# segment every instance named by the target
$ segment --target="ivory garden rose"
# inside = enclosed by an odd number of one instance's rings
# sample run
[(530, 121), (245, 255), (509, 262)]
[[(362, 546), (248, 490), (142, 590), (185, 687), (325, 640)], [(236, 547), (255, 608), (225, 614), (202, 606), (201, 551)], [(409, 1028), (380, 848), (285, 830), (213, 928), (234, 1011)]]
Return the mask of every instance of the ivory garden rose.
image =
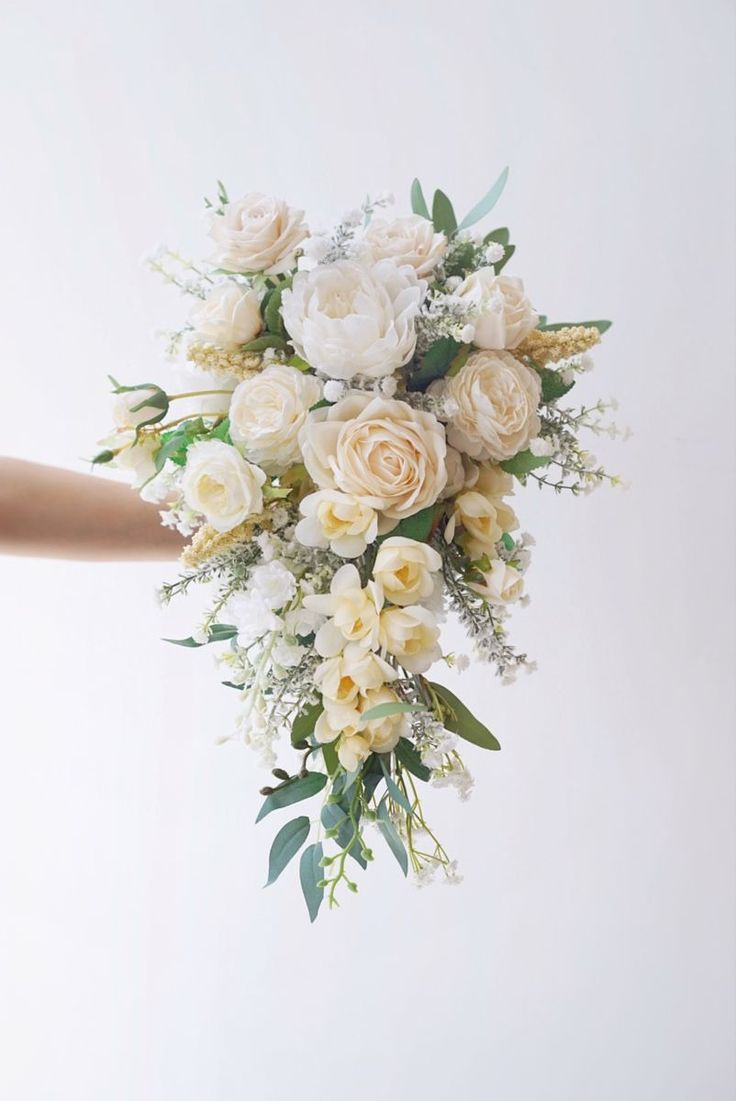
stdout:
[(233, 392), (229, 412), (231, 437), (246, 458), (262, 467), (269, 475), (282, 473), (301, 458), (298, 435), (306, 420), (309, 409), (321, 399), (322, 385), (314, 376), (305, 374), (294, 367), (284, 364), (272, 364), (254, 376), (241, 382)]
[(263, 509), (262, 487), (266, 479), (265, 473), (258, 467), (246, 461), (235, 447), (219, 440), (197, 442), (189, 448), (186, 468), (182, 481), (183, 494), (190, 508), (204, 515), (208, 523), (219, 532), (226, 532), (243, 522), (247, 517)]
[(275, 199), (258, 192), (252, 192), (224, 206), (222, 214), (212, 214), (210, 225), (210, 236), (215, 243), (214, 264), (227, 271), (239, 273), (260, 272), (268, 276), (288, 271), (294, 263), (298, 247), (307, 238), (309, 231), (303, 220), (303, 211), (293, 209), (283, 200)]
[(410, 265), (419, 277), (429, 277), (447, 250), (448, 240), (444, 233), (436, 233), (431, 222), (417, 214), (388, 221), (381, 218), (373, 218), (366, 230), (363, 238), (367, 248), (367, 253), (374, 261), (389, 259), (399, 265)]
[(258, 294), (253, 290), (242, 287), (235, 283), (227, 281), (216, 285), (205, 299), (198, 303), (190, 314), (190, 321), (197, 337), (227, 350), (251, 341), (258, 336), (263, 327)]
[(322, 489), (336, 489), (351, 495), (381, 514), (378, 531), (388, 532), (398, 521), (436, 503), (448, 479), (445, 466), (446, 444), (444, 428), (433, 414), (409, 406), (406, 402), (356, 393), (338, 402), (329, 409), (312, 413), (300, 435), (300, 443), (306, 468), (314, 482)]
[(514, 277), (496, 276), (493, 267), (482, 268), (466, 277), (453, 292), (460, 301), (474, 306), (478, 312), (473, 321), (474, 331), (473, 342), (477, 348), (500, 350), (516, 348), (538, 323), (538, 316), (525, 294), (522, 280)]

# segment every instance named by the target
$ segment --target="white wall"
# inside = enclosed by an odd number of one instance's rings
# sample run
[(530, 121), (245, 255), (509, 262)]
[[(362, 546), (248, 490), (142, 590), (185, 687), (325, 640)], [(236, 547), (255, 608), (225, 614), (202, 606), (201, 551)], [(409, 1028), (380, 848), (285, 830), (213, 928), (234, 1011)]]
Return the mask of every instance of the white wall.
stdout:
[(213, 746), (232, 719), (235, 699), (219, 688), (208, 655), (167, 648), (158, 638), (189, 623), (185, 607), (162, 619), (151, 593), (166, 569), (3, 560), (0, 803), (0, 1095), (16, 1101), (187, 1101), (336, 1096), (517, 1101), (724, 1101), (733, 1096), (734, 865), (733, 696), (727, 681), (733, 649), (732, 434), (733, 406), (732, 5), (716, 0), (465, 2), (172, 2), (6, 3), (1, 30), (5, 104), (0, 202), (4, 258), (1, 451), (78, 468), (108, 421), (105, 373), (140, 379), (159, 369), (153, 330), (175, 323), (184, 304), (138, 267), (139, 256), (161, 238), (195, 252), (204, 247), (199, 202), (219, 175), (236, 191), (260, 187), (304, 205), (317, 225), (382, 187), (404, 196), (415, 173), (468, 207), (508, 161), (513, 175), (498, 213), (518, 241), (517, 263), (538, 306), (554, 317), (612, 316), (616, 321), (584, 393), (616, 393), (635, 437), (624, 447), (602, 444), (598, 451), (634, 488), (570, 502), (528, 491), (517, 500), (525, 525), (538, 536), (529, 610), (516, 615), (516, 637), (538, 657), (541, 671), (509, 691), (490, 684), (483, 668), (466, 675), (462, 691), (499, 733), (505, 750), (491, 759), (469, 752), (478, 787), (470, 805), (437, 791), (432, 810), (467, 879), (458, 891), (419, 892), (403, 883), (389, 854), (381, 854), (358, 897), (309, 928), (293, 874), (262, 893), (270, 826), (253, 828), (262, 774), (243, 748)]

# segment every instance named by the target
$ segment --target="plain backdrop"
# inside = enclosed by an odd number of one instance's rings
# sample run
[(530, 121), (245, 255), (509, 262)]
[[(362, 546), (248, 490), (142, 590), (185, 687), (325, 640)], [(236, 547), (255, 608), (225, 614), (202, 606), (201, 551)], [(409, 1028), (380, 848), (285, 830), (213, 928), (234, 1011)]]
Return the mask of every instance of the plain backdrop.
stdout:
[(253, 827), (263, 773), (241, 745), (214, 746), (234, 720), (236, 697), (220, 688), (210, 654), (164, 646), (161, 636), (189, 632), (196, 608), (159, 612), (153, 592), (177, 565), (91, 565), (2, 560), (0, 835), (0, 1096), (18, 1101), (223, 1101), (329, 1097), (576, 1101), (726, 1101), (734, 1095), (734, 980), (733, 487), (733, 7), (720, 0), (669, 0), (349, 3), (6, 1), (2, 18), (2, 353), (0, 451), (80, 469), (110, 422), (106, 372), (133, 382), (168, 372), (155, 331), (178, 324), (188, 304), (140, 267), (140, 257), (160, 240), (205, 255), (202, 197), (220, 176), (234, 194), (260, 188), (305, 208), (314, 227), (328, 224), (370, 191), (394, 190), (405, 213), (414, 174), (468, 210), (508, 162), (513, 173), (493, 221), (511, 226), (518, 249), (510, 270), (523, 276), (535, 305), (555, 319), (615, 319), (580, 397), (617, 394), (632, 440), (594, 448), (632, 487), (574, 501), (526, 490), (516, 508), (538, 543), (529, 580), (532, 606), (515, 614), (514, 637), (539, 660), (539, 672), (504, 690), (479, 666), (463, 676), (460, 691), (502, 739), (501, 754), (466, 753), (478, 783), (470, 804), (438, 790), (428, 798), (433, 817), (466, 876), (459, 889), (407, 885), (387, 850), (361, 880), (361, 894), (309, 927), (293, 869), (263, 892), (271, 823)]

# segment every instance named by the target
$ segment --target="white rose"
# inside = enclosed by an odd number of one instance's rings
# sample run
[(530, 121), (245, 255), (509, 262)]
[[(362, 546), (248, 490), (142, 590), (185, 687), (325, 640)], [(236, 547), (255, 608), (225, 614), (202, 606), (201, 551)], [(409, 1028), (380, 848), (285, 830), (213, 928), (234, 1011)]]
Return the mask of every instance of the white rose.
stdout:
[(472, 354), (456, 376), (432, 384), (430, 389), (453, 402), (455, 410), (449, 419), (447, 437), (450, 444), (475, 459), (503, 461), (512, 457), (527, 446), (530, 439), (538, 435), (540, 426), (537, 410), (541, 394), (541, 386), (538, 374), (506, 352), (477, 351)]
[(161, 413), (161, 405), (147, 405), (145, 401), (161, 395), (159, 387), (151, 386), (136, 389), (116, 394), (113, 403), (113, 422), (116, 428), (123, 430), (135, 428)]
[(247, 516), (261, 511), (263, 507), (262, 486), (266, 479), (264, 472), (244, 459), (234, 447), (219, 440), (209, 440), (193, 444), (188, 450), (186, 465), (182, 481), (182, 488), (187, 505), (196, 512), (203, 513), (208, 523), (217, 530), (223, 532), (230, 530), (245, 520)]
[(397, 678), (398, 674), (388, 662), (357, 643), (349, 643), (341, 655), (323, 661), (314, 672), (314, 681), (325, 698), (335, 703), (351, 704), (369, 689), (374, 689)]
[(324, 549), (329, 546), (333, 553), (343, 558), (354, 558), (364, 553), (367, 545), (377, 538), (377, 515), (374, 509), (362, 503), (357, 497), (334, 490), (321, 490), (304, 498), (299, 506), (304, 518), (296, 524), (295, 538), (305, 546)]
[(445, 486), (447, 475), (445, 464), (446, 446), (444, 429), (432, 414), (416, 409), (401, 401), (356, 393), (326, 410), (321, 410), (311, 414), (300, 436), (303, 458), (310, 476), (321, 489), (337, 489), (354, 496), (387, 518), (379, 523), (379, 531), (388, 531), (398, 521), (436, 502)]
[(415, 320), (426, 290), (426, 283), (419, 281), (410, 267), (399, 268), (389, 260), (368, 266), (355, 261), (341, 260), (295, 276), (291, 289), (284, 290), (282, 301), (282, 317), (297, 352), (317, 370), (334, 379), (350, 379), (357, 376), (376, 379), (391, 373), (411, 360), (416, 344)]
[(270, 474), (283, 473), (288, 467), (301, 460), (298, 435), (305, 422), (309, 409), (321, 399), (322, 385), (316, 378), (288, 365), (272, 364), (259, 373), (241, 382), (233, 392), (229, 409), (231, 439), (249, 460), (261, 466)]
[(470, 582), (469, 587), (480, 595), (487, 601), (494, 604), (509, 604), (518, 600), (523, 595), (523, 577), (515, 568), (496, 558), (491, 564), (490, 570), (483, 573), (483, 583)]
[(331, 618), (319, 628), (315, 638), (315, 650), (323, 657), (334, 657), (343, 650), (347, 642), (359, 642), (368, 649), (376, 649), (378, 644), (378, 619), (384, 596), (375, 582), (369, 581), (366, 587), (362, 587), (359, 573), (355, 565), (347, 564), (339, 569), (333, 577), (329, 594), (304, 596), (304, 605), (309, 609)]
[(442, 560), (438, 552), (428, 545), (405, 537), (395, 536), (385, 540), (380, 547), (373, 568), (373, 576), (380, 586), (386, 599), (396, 605), (403, 606), (418, 603), (432, 596), (435, 584), (432, 574), (440, 569)]
[(513, 530), (518, 527), (518, 521), (512, 509), (501, 500), (491, 500), (475, 489), (459, 495), (456, 500), (454, 510), (445, 530), (445, 537), (448, 542), (452, 540), (457, 526), (462, 526), (463, 532), (456, 540), (463, 548), (469, 557), (474, 560), (492, 552), (504, 532)]
[(367, 247), (368, 254), (374, 262), (384, 259), (388, 259), (399, 265), (409, 265), (414, 268), (418, 277), (428, 277), (444, 255), (449, 242), (443, 233), (435, 233), (432, 223), (419, 215), (410, 215), (389, 221), (375, 217), (366, 229), (363, 239)]
[(423, 673), (442, 655), (438, 642), (440, 630), (432, 613), (420, 604), (406, 607), (389, 607), (380, 612), (379, 639), (381, 647), (394, 656), (404, 668), (413, 673)]
[(212, 216), (209, 234), (216, 246), (213, 261), (217, 266), (232, 272), (262, 272), (267, 275), (283, 273), (294, 265), (296, 251), (309, 232), (303, 221), (303, 211), (291, 209), (284, 201), (254, 192), (224, 206), (224, 214)]
[(205, 299), (197, 303), (190, 315), (190, 321), (198, 338), (228, 350), (249, 342), (258, 336), (263, 326), (258, 295), (252, 290), (228, 281), (215, 286)]
[(466, 277), (453, 293), (465, 303), (478, 309), (479, 315), (473, 319), (474, 331), (473, 342), (478, 348), (500, 350), (514, 348), (520, 344), (526, 335), (536, 327), (539, 317), (524, 294), (523, 280), (507, 276), (496, 276), (493, 268), (480, 268)]

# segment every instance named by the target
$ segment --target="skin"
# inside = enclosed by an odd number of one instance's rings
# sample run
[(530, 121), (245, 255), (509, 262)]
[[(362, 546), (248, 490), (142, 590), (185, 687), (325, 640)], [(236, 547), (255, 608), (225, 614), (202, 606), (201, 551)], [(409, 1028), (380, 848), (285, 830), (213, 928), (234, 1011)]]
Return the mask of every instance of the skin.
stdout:
[(175, 560), (184, 546), (183, 536), (161, 525), (158, 505), (143, 501), (127, 486), (98, 476), (75, 473), (53, 467), (0, 456), (0, 554), (80, 560), (115, 561)]

